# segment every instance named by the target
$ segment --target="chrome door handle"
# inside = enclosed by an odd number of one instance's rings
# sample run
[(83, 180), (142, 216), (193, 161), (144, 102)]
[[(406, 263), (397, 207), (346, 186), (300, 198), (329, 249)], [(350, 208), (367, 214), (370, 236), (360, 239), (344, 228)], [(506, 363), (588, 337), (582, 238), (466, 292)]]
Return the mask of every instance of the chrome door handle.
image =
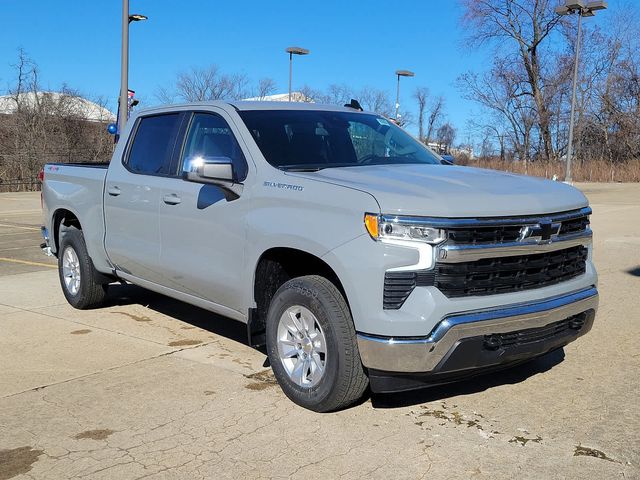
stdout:
[(112, 187), (108, 187), (107, 191), (110, 196), (117, 196), (121, 194), (121, 191), (119, 187), (115, 186), (110, 186)]
[(181, 203), (181, 199), (178, 195), (174, 194), (168, 194), (170, 195), (165, 195), (163, 198), (164, 203), (170, 205), (176, 205)]

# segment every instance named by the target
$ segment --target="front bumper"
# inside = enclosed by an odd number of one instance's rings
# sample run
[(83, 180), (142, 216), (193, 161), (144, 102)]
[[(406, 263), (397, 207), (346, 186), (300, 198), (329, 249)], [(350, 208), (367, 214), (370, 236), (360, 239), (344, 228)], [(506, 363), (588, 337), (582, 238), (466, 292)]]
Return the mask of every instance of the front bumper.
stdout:
[[(511, 305), (498, 308), (467, 312), (447, 316), (439, 322), (427, 337), (385, 337), (358, 333), (357, 337), (359, 349), (363, 364), (371, 371), (393, 372), (409, 374), (414, 373), (451, 374), (507, 364), (535, 357), (562, 346), (588, 332), (591, 327), (598, 304), (598, 293), (595, 286), (575, 292), (535, 302)], [(501, 334), (518, 334), (525, 339), (516, 344), (502, 345)], [(566, 329), (556, 332), (551, 324), (567, 320)], [(542, 329), (533, 337), (527, 338), (528, 332), (545, 327), (552, 329), (547, 336)], [(582, 315), (581, 325), (572, 320)]]

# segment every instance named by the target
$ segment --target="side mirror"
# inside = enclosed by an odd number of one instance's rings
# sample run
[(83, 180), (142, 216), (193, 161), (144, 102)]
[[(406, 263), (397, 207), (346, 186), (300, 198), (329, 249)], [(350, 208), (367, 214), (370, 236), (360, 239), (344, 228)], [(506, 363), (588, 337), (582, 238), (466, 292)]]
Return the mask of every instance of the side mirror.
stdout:
[(197, 156), (185, 160), (183, 171), (183, 178), (188, 181), (226, 186), (234, 183), (235, 175), (232, 159), (225, 157)]

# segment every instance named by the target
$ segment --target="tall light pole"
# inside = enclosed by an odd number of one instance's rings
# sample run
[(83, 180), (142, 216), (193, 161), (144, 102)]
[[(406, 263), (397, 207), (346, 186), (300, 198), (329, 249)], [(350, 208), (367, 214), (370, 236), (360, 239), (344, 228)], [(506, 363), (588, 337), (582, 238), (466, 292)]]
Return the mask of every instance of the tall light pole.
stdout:
[(124, 131), (128, 115), (128, 67), (129, 63), (128, 59), (129, 49), (129, 23), (140, 21), (147, 20), (146, 16), (138, 14), (129, 15), (129, 0), (123, 0), (122, 7), (122, 34), (121, 57), (121, 79), (119, 103), (118, 134), (121, 135)]
[(555, 12), (560, 15), (570, 15), (576, 13), (578, 14), (578, 22), (577, 41), (575, 50), (574, 71), (573, 79), (569, 134), (566, 164), (565, 182), (572, 183), (571, 166), (573, 151), (573, 142), (575, 109), (580, 47), (581, 43), (582, 29), (581, 25), (583, 17), (590, 17), (595, 15), (595, 11), (602, 10), (607, 8), (607, 2), (602, 0), (586, 2), (583, 0), (565, 0), (565, 5), (556, 7)]
[(305, 49), (300, 47), (288, 47), (284, 50), (289, 54), (289, 86), (288, 84), (289, 102), (293, 101), (292, 100), (292, 69), (293, 55), (306, 55), (310, 53), (309, 49)]
[(405, 70), (398, 70), (394, 73), (397, 75), (397, 91), (395, 109), (395, 118), (397, 122), (399, 119), (399, 109), (400, 87), (400, 77), (414, 77), (415, 73), (411, 71)]

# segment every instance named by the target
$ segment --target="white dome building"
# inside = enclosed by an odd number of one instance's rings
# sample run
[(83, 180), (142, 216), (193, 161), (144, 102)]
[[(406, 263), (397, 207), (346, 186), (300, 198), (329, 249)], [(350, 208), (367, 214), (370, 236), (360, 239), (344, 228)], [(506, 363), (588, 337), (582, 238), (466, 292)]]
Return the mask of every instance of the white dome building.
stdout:
[(11, 95), (0, 96), (0, 114), (10, 115), (15, 113), (19, 110), (19, 106), (31, 109), (38, 109), (40, 112), (52, 115), (70, 116), (87, 121), (107, 123), (115, 121), (116, 117), (110, 110), (98, 104), (79, 96), (60, 92), (42, 92), (30, 92), (22, 93), (17, 96)]

